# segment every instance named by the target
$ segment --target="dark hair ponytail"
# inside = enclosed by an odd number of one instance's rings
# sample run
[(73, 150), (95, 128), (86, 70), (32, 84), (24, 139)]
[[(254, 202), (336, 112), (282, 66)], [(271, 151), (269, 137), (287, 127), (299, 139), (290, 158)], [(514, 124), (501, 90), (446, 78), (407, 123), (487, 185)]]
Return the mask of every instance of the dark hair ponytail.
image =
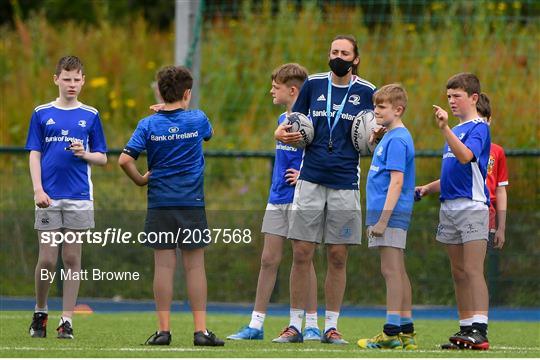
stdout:
[(491, 109), (489, 97), (484, 93), (480, 93), (479, 96), (476, 106), (477, 111), (480, 116), (485, 118), (488, 119), (491, 117)]

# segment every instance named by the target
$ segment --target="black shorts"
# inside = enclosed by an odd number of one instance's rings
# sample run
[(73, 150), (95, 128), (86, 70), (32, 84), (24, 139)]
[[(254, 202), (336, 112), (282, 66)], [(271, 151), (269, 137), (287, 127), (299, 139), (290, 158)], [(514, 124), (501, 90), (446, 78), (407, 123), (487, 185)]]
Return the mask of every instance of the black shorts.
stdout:
[(178, 248), (187, 250), (201, 248), (207, 246), (209, 242), (205, 240), (205, 234), (208, 230), (205, 207), (191, 206), (174, 206), (170, 207), (148, 208), (144, 229), (146, 241), (143, 244), (154, 249), (173, 249)]

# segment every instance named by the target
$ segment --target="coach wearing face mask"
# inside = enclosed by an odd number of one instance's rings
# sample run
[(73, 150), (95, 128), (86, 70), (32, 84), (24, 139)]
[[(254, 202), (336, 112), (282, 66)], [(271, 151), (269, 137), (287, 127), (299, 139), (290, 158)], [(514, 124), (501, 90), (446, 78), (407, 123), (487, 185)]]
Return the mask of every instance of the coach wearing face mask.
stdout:
[[(329, 54), (329, 66), (332, 71), (311, 75), (304, 84), (292, 111), (304, 113), (312, 118), (315, 131), (313, 142), (306, 148), (294, 197), (288, 237), (293, 240), (293, 265), (291, 270), (290, 293), (291, 297), (290, 326), (282, 332), (283, 342), (301, 342), (302, 335), (298, 331), (301, 327), (309, 286), (309, 268), (316, 248), (323, 240), (327, 248), (327, 271), (325, 285), (326, 310), (324, 333), (321, 339), (322, 343), (347, 344), (338, 330), (337, 323), (346, 284), (346, 269), (348, 246), (360, 244), (362, 233), (362, 221), (359, 186), (360, 180), (359, 154), (351, 142), (351, 128), (354, 118), (360, 111), (373, 108), (372, 97), (376, 86), (356, 75), (360, 59), (356, 39), (348, 35), (339, 35), (332, 41)], [(298, 139), (298, 133), (287, 133), (284, 128), (277, 128), (276, 138), (285, 143), (294, 144)]]

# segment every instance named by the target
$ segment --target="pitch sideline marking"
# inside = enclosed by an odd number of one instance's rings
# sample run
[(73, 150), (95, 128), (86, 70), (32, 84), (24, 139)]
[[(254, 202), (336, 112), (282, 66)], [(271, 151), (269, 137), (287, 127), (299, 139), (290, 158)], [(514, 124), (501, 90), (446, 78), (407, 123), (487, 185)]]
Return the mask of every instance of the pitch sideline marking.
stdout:
[[(211, 350), (207, 348), (144, 348), (140, 347), (134, 348), (116, 348), (72, 347), (67, 348), (27, 347), (16, 347), (2, 346), (0, 350), (31, 351), (87, 351), (91, 350), (100, 351), (140, 352), (198, 352)], [(342, 349), (319, 349), (315, 348), (303, 349), (290, 349), (268, 348), (262, 348), (260, 349), (252, 349), (256, 352), (310, 352), (333, 353), (338, 353), (354, 351), (365, 351), (354, 348)], [(489, 350), (488, 353), (522, 353), (532, 351), (540, 351), (540, 347), (527, 347), (523, 348), (517, 347), (495, 347)], [(448, 351), (442, 350), (425, 350), (415, 350), (410, 352), (411, 354), (416, 353), (448, 353)], [(377, 352), (390, 353), (394, 353), (400, 350), (377, 350)], [(236, 350), (246, 351), (242, 349), (235, 349), (231, 350), (223, 348), (216, 348), (216, 350), (222, 350), (233, 352)]]

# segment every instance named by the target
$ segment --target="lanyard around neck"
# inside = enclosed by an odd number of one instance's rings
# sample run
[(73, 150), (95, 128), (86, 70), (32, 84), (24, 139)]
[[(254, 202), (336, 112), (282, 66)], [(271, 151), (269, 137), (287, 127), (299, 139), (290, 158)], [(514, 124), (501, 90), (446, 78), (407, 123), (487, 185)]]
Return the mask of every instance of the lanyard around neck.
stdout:
[(337, 125), (340, 120), (341, 116), (343, 110), (348, 97), (348, 94), (352, 86), (353, 82), (353, 77), (351, 76), (347, 91), (338, 109), (337, 109), (333, 124), (331, 124), (331, 118), (332, 102), (331, 98), (332, 88), (332, 72), (329, 72), (328, 79), (327, 102), (326, 106), (327, 120), (328, 125), (330, 133), (329, 136), (329, 141), (328, 148), (331, 153), (333, 147), (332, 134), (334, 129)]

